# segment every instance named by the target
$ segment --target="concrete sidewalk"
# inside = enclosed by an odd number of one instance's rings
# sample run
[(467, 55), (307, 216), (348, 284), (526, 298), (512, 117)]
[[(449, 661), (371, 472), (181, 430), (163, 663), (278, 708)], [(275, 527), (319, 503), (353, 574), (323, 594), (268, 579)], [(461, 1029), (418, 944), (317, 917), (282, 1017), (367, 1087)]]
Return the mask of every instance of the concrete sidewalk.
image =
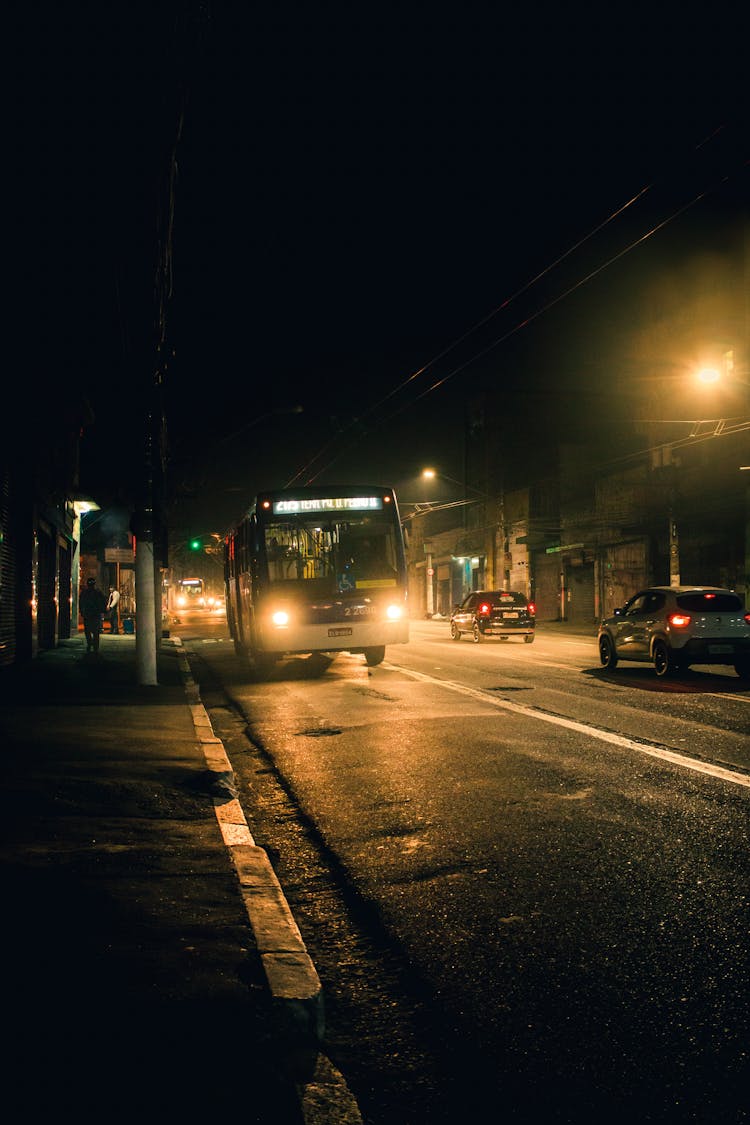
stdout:
[(99, 1122), (229, 1111), (241, 1120), (285, 1125), (361, 1121), (355, 1102), (322, 1051), (323, 1007), (320, 983), (265, 853), (255, 846), (234, 789), (231, 767), (202, 707), (179, 641), (164, 640), (158, 656), (158, 687), (138, 685), (134, 636), (102, 635), (100, 657), (86, 656), (83, 638), (73, 638), (22, 666), (0, 670), (0, 727), (4, 780), (4, 1009), (10, 1044), (4, 1051), (6, 1100), (26, 1116), (48, 1111)]

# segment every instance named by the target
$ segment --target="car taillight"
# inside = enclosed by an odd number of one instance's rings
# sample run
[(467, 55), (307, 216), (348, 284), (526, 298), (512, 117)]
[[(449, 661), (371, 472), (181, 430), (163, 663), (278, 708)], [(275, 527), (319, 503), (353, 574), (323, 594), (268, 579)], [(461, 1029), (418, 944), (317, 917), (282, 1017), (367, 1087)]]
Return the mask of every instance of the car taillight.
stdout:
[(482, 603), (478, 608), (478, 614), (481, 616), (489, 616), (491, 612), (491, 606), (487, 603)]
[(689, 625), (691, 621), (690, 615), (677, 613), (669, 615), (669, 621), (670, 625), (676, 628), (683, 628)]
[(536, 606), (534, 602), (529, 602), (527, 606), (528, 613), (534, 617), (536, 613)]
[(744, 619), (746, 624), (750, 626), (750, 612), (746, 612), (744, 615)]

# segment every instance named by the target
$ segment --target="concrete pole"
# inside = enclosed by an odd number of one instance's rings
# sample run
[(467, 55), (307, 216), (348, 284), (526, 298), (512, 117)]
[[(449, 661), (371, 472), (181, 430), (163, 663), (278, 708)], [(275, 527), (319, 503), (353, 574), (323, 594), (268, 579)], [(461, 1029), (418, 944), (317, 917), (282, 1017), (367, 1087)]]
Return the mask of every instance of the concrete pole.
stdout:
[[(750, 611), (750, 482), (745, 487), (745, 546), (744, 569), (743, 582), (744, 580), (744, 589), (745, 609)], [(742, 471), (746, 472), (750, 477), (750, 467), (745, 467)]]
[(425, 568), (426, 594), (426, 615), (431, 618), (434, 614), (433, 579), (433, 566), (432, 543), (425, 542), (424, 545), (426, 563)]
[(157, 685), (155, 594), (154, 585), (155, 564), (154, 557), (154, 543), (137, 538), (135, 575), (136, 579), (136, 658), (138, 683), (145, 685)]
[(80, 575), (80, 542), (82, 531), (81, 513), (76, 509), (73, 524), (73, 556), (72, 560), (71, 603), (71, 636), (76, 637), (78, 633)]
[(669, 518), (669, 560), (670, 582), (670, 587), (676, 587), (680, 585), (680, 571), (679, 540), (677, 524), (672, 511), (670, 511)]

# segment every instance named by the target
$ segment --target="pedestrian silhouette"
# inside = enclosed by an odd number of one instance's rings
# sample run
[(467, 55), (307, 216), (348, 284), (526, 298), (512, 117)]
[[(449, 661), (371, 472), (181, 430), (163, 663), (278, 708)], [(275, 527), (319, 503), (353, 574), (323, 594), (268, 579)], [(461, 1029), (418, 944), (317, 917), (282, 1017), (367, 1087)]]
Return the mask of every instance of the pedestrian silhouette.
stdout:
[(120, 593), (114, 586), (110, 585), (109, 590), (109, 596), (106, 605), (106, 613), (109, 621), (112, 634), (119, 634), (119, 609)]
[(83, 619), (87, 648), (87, 652), (98, 656), (102, 623), (102, 618), (107, 606), (107, 600), (104, 595), (96, 586), (96, 579), (91, 577), (87, 580), (85, 588), (81, 591), (79, 599), (79, 607)]

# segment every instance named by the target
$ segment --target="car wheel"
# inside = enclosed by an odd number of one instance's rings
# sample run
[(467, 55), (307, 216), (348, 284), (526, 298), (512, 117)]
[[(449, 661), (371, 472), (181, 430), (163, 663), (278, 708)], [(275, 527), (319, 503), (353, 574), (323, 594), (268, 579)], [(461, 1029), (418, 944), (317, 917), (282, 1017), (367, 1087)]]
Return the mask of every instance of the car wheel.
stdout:
[(750, 680), (750, 659), (741, 659), (736, 661), (734, 666), (737, 674), (742, 680)]
[(385, 656), (385, 645), (370, 647), (364, 650), (366, 664), (371, 667), (375, 666), (381, 663)]
[(527, 644), (533, 643), (534, 639), (534, 634), (528, 634), (524, 636), (524, 642)]
[(451, 637), (453, 641), (461, 641), (461, 634), (460, 630), (456, 624), (452, 622), (451, 627)]
[(481, 634), (477, 623), (473, 624), (472, 634), (474, 643), (479, 643), (481, 638)]
[(601, 665), (607, 669), (613, 669), (617, 666), (618, 660), (617, 654), (613, 642), (609, 636), (603, 635), (599, 640), (599, 652)]
[(656, 675), (661, 678), (667, 676), (673, 669), (668, 647), (665, 642), (661, 640), (657, 640), (654, 644), (652, 652), (652, 658)]

